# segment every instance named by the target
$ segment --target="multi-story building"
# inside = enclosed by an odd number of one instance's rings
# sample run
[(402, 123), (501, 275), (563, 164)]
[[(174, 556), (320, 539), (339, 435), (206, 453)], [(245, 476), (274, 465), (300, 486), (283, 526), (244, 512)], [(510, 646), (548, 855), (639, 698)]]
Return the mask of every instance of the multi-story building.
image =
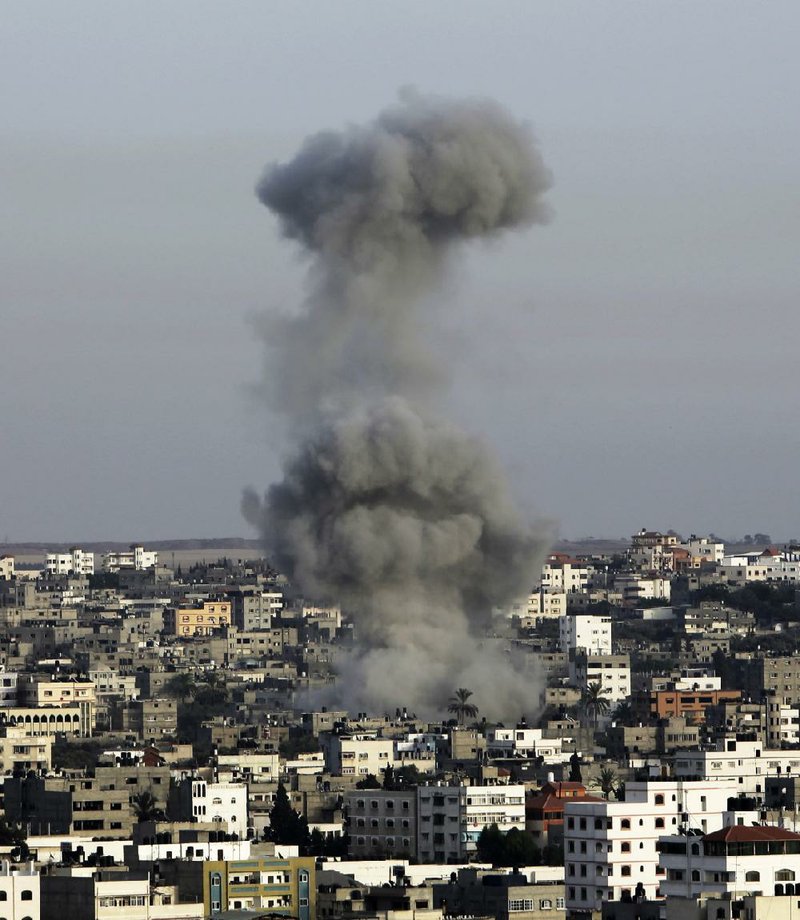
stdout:
[(598, 654), (585, 654), (578, 651), (570, 662), (570, 676), (573, 683), (580, 688), (585, 687), (589, 684), (599, 683), (603, 691), (603, 697), (611, 706), (628, 698), (631, 693), (630, 657), (626, 655)]
[(4, 707), (15, 706), (18, 701), (18, 694), (17, 690), (18, 682), (18, 673), (15, 671), (8, 671), (3, 665), (0, 669), (0, 707)]
[(768, 825), (736, 824), (702, 836), (668, 836), (659, 841), (659, 865), (662, 871), (660, 894), (667, 898), (698, 898), (701, 894), (720, 897), (729, 894), (737, 897), (759, 893), (778, 896), (800, 894), (800, 834), (787, 829)]
[(416, 858), (417, 844), (417, 792), (413, 789), (408, 791), (366, 790), (356, 790), (345, 794), (345, 808), (349, 838), (348, 853), (351, 858), (361, 859)]
[(95, 571), (95, 561), (93, 552), (86, 552), (77, 547), (73, 547), (66, 553), (50, 553), (46, 555), (44, 572), (48, 576), (71, 575), (91, 576)]
[(17, 691), (20, 704), (35, 707), (68, 707), (77, 706), (80, 713), (80, 723), (81, 733), (90, 736), (95, 728), (96, 693), (94, 684), (90, 681), (83, 681), (72, 678), (57, 679), (50, 675), (22, 674), (19, 679)]
[(0, 901), (2, 901), (2, 913), (5, 920), (41, 920), (41, 898), (39, 870), (31, 863), (17, 864), (4, 860), (0, 864)]
[(146, 743), (151, 744), (176, 737), (177, 731), (177, 713), (178, 703), (174, 698), (160, 697), (159, 698), (123, 700), (111, 702), (111, 725), (113, 730), (133, 734)]
[(52, 751), (53, 737), (44, 735), (33, 737), (27, 734), (24, 728), (5, 725), (0, 727), (0, 775), (6, 775), (18, 772), (34, 771), (38, 772), (50, 770), (52, 763)]
[(506, 758), (527, 759), (540, 758), (546, 763), (562, 763), (565, 759), (562, 748), (563, 738), (545, 738), (543, 729), (520, 726), (516, 728), (497, 728), (489, 730), (487, 734), (487, 753), (490, 758)]
[(567, 653), (581, 651), (594, 655), (610, 655), (612, 651), (611, 628), (611, 620), (610, 616), (588, 614), (575, 612), (567, 614), (560, 619), (560, 647), (562, 652)]
[(627, 782), (624, 801), (577, 801), (564, 803), (564, 820), (566, 904), (569, 914), (578, 915), (599, 911), (603, 902), (644, 897), (651, 899), (656, 897), (663, 874), (658, 865), (657, 842), (661, 836), (677, 833), (680, 827), (708, 832), (722, 827), (724, 813), (728, 810), (728, 798), (739, 793), (735, 782), (667, 781)]
[(741, 697), (741, 690), (677, 690), (671, 689), (654, 691), (650, 695), (650, 716), (655, 719), (663, 719), (671, 717), (681, 717), (694, 724), (704, 722), (708, 711), (721, 704), (738, 702)]
[(329, 773), (343, 776), (354, 775), (362, 777), (369, 775), (380, 777), (388, 765), (395, 766), (394, 740), (389, 738), (381, 738), (373, 733), (344, 734), (324, 733), (320, 735), (320, 744), (325, 755), (326, 767)]
[(462, 860), (476, 851), (477, 841), (481, 831), (495, 823), (503, 833), (514, 829), (525, 830), (525, 804), (524, 785), (462, 786), (433, 785), (417, 787), (418, 838), (417, 843), (418, 858), (425, 862), (452, 862)]
[(232, 605), (231, 610), (232, 622), (239, 630), (246, 631), (271, 629), (274, 618), (280, 614), (284, 604), (283, 593), (276, 589), (266, 589), (258, 587), (242, 587), (227, 591), (226, 595)]
[(314, 920), (316, 914), (315, 857), (296, 857), (287, 859), (275, 858), (263, 858), (250, 860), (210, 861), (194, 865), (202, 865), (205, 916), (213, 918), (231, 910), (256, 912), (260, 915), (274, 913), (302, 920)]
[(146, 551), (142, 545), (132, 545), (128, 551), (115, 551), (107, 553), (102, 556), (102, 565), (103, 571), (113, 573), (120, 572), (126, 570), (141, 571), (158, 567), (158, 553), (154, 551)]
[(741, 740), (723, 736), (714, 748), (677, 751), (673, 757), (673, 774), (679, 778), (699, 779), (715, 782), (734, 782), (737, 787), (737, 793), (763, 802), (767, 777), (792, 776), (800, 775), (800, 750), (772, 750), (765, 748), (761, 741)]
[(91, 729), (86, 729), (82, 711), (77, 704), (56, 707), (31, 707), (11, 706), (0, 709), (0, 725), (21, 728), (27, 736), (35, 737), (42, 736), (51, 736), (62, 733), (68, 735), (87, 737), (91, 735)]
[(2, 555), (0, 558), (0, 580), (7, 581), (12, 581), (15, 577), (15, 558), (10, 555)]
[(204, 601), (201, 605), (194, 607), (167, 608), (164, 612), (164, 631), (169, 634), (181, 637), (210, 635), (224, 627), (231, 625), (231, 601)]
[(248, 786), (244, 783), (213, 783), (196, 776), (188, 776), (174, 783), (170, 791), (170, 813), (176, 820), (187, 821), (212, 822), (229, 833), (236, 834), (240, 837), (249, 836), (248, 819)]

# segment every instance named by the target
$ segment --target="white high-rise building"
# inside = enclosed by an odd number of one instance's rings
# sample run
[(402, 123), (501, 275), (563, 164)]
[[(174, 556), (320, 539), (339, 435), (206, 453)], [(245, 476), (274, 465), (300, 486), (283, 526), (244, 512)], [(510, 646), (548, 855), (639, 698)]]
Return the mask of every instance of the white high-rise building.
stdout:
[(111, 552), (103, 555), (102, 560), (103, 571), (112, 573), (130, 569), (141, 571), (156, 567), (158, 563), (158, 551), (147, 551), (140, 545), (132, 545), (129, 551), (121, 551)]
[(724, 814), (728, 808), (728, 798), (738, 795), (739, 787), (735, 782), (656, 780), (627, 783), (624, 801), (566, 801), (564, 808), (565, 879), (567, 911), (572, 914), (600, 911), (602, 903), (643, 896), (648, 899), (656, 898), (665, 871), (659, 865), (657, 843), (660, 837), (677, 834), (680, 828), (708, 833), (722, 827)]
[(612, 651), (611, 628), (611, 616), (590, 614), (569, 613), (560, 618), (560, 639), (561, 651), (567, 653), (580, 651), (594, 655), (610, 655)]

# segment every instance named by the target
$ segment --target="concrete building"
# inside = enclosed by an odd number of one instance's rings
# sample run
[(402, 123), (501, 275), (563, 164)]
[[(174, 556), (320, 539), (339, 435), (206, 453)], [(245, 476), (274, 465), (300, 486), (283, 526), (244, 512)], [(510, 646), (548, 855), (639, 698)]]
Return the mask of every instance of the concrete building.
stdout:
[(232, 621), (231, 606), (231, 601), (204, 601), (201, 605), (194, 607), (167, 608), (164, 612), (164, 631), (168, 634), (181, 637), (200, 636), (210, 635), (224, 627), (230, 626)]
[(766, 825), (733, 825), (702, 836), (669, 836), (659, 842), (659, 865), (662, 871), (660, 894), (665, 897), (696, 898), (701, 895), (710, 896), (761, 894), (779, 896), (800, 894), (800, 834), (782, 828)]
[(156, 568), (158, 564), (158, 553), (154, 551), (146, 551), (142, 545), (132, 545), (128, 551), (115, 551), (107, 553), (102, 556), (102, 567), (104, 572), (115, 573), (126, 570), (141, 571)]
[(345, 804), (346, 821), (349, 837), (348, 856), (358, 859), (387, 859), (395, 857), (415, 860), (417, 851), (417, 791), (413, 789), (408, 791), (370, 790), (356, 790), (346, 793), (344, 798)]
[(657, 842), (661, 836), (677, 833), (680, 827), (708, 832), (721, 828), (728, 805), (728, 798), (739, 793), (735, 782), (688, 782), (665, 780), (626, 783), (624, 800), (595, 802), (583, 801), (567, 802), (564, 806), (564, 822), (566, 903), (569, 914), (578, 915), (600, 910), (603, 902), (634, 898), (638, 892), (646, 898), (656, 898), (663, 873), (658, 864)]
[(34, 737), (27, 734), (25, 728), (6, 726), (0, 726), (0, 775), (7, 775), (15, 772), (42, 771), (49, 771), (52, 765), (52, 748), (53, 740), (52, 736), (38, 736)]
[(587, 654), (578, 651), (570, 662), (570, 676), (573, 683), (580, 689), (591, 683), (599, 683), (604, 691), (603, 697), (611, 706), (629, 697), (631, 693), (630, 657), (626, 655), (598, 654)]
[(213, 918), (232, 910), (279, 914), (284, 917), (293, 917), (299, 920), (314, 920), (316, 916), (316, 898), (315, 859), (311, 857), (265, 858), (242, 861), (209, 861), (193, 865), (202, 867), (205, 916)]
[(45, 556), (44, 572), (48, 576), (72, 575), (89, 576), (95, 574), (95, 560), (93, 552), (86, 552), (77, 547), (73, 547), (66, 553), (50, 553)]
[(420, 861), (445, 863), (461, 861), (475, 852), (478, 838), (483, 829), (495, 823), (503, 833), (515, 828), (525, 830), (525, 794), (523, 785), (463, 786), (436, 785), (417, 787), (417, 811), (418, 829), (417, 852)]
[(40, 920), (41, 914), (40, 873), (33, 863), (17, 864), (4, 860), (0, 864), (0, 899), (3, 903), (0, 907), (4, 920)]
[(188, 776), (174, 783), (170, 791), (169, 804), (170, 815), (176, 820), (183, 821), (212, 822), (231, 834), (235, 834), (242, 838), (250, 835), (248, 824), (248, 786), (244, 783), (221, 783), (209, 782), (197, 776)]
[(474, 868), (460, 868), (454, 878), (447, 882), (433, 883), (433, 906), (444, 908), (450, 917), (491, 917), (497, 920), (554, 920), (564, 909), (564, 880), (547, 880), (532, 882), (519, 872), (502, 873)]
[(581, 651), (588, 654), (597, 655), (610, 655), (612, 651), (611, 628), (611, 620), (609, 616), (580, 613), (567, 613), (560, 620), (560, 647), (562, 652), (567, 653)]
[(0, 558), (0, 581), (12, 581), (15, 577), (15, 558), (10, 555), (2, 555)]
[(394, 740), (390, 738), (382, 738), (372, 733), (345, 734), (321, 733), (320, 744), (325, 755), (326, 770), (333, 775), (365, 777), (370, 774), (380, 779), (387, 766), (395, 766)]
[(134, 734), (145, 743), (152, 744), (175, 737), (177, 733), (177, 711), (178, 703), (176, 699), (165, 697), (148, 699), (137, 699), (113, 702), (111, 708), (111, 725), (113, 730), (128, 734)]
[(83, 681), (72, 678), (57, 678), (53, 675), (21, 674), (18, 683), (17, 692), (20, 705), (39, 708), (52, 707), (64, 708), (77, 706), (80, 714), (80, 729), (82, 734), (90, 736), (95, 728), (96, 696), (94, 684), (90, 681)]

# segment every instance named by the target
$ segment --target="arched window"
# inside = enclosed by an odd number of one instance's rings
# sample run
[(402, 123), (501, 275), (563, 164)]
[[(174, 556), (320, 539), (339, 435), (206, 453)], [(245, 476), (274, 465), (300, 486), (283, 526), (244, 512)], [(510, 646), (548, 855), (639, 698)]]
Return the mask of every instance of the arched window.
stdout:
[(629, 830), (630, 828), (630, 820), (626, 818), (625, 818), (621, 820), (621, 829), (625, 830)]
[(656, 794), (655, 799), (655, 804), (658, 805), (663, 805), (664, 803), (664, 795), (662, 794)]
[(784, 890), (783, 885), (777, 883), (774, 887), (774, 894), (777, 896), (781, 896), (784, 894)]
[(760, 881), (760, 871), (748, 871), (745, 875), (745, 882), (756, 882)]
[(621, 868), (621, 875), (624, 876), (630, 876), (631, 874), (631, 867), (628, 865), (623, 865)]
[(624, 852), (630, 852), (630, 843), (628, 842), (622, 842), (621, 847), (621, 851)]
[(658, 828), (664, 828), (665, 824), (664, 819), (660, 817), (655, 819), (655, 827)]
[(32, 890), (28, 889), (24, 889), (21, 893), (21, 901), (29, 901), (33, 900), (33, 894)]
[(0, 891), (0, 901), (6, 901), (8, 896), (6, 891)]
[(795, 871), (788, 869), (779, 869), (775, 874), (775, 881), (795, 881)]

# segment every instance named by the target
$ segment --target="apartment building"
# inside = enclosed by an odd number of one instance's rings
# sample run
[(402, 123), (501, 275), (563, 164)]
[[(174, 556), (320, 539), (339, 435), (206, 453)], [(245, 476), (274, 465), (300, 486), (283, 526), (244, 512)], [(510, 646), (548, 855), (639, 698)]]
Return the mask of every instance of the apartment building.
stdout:
[(590, 568), (565, 554), (559, 553), (553, 553), (548, 558), (543, 567), (539, 588), (546, 592), (575, 593), (583, 593), (589, 584)]
[(5, 725), (0, 727), (0, 775), (21, 772), (50, 770), (52, 763), (52, 748), (53, 740), (52, 736), (38, 736), (34, 737), (27, 734), (25, 728), (15, 727)]
[(560, 632), (560, 650), (565, 653), (581, 651), (588, 654), (597, 655), (610, 655), (612, 651), (611, 626), (611, 618), (607, 616), (573, 612), (565, 615), (559, 620)]
[(2, 555), (0, 558), (0, 581), (12, 581), (15, 577), (15, 558), (10, 555)]
[(718, 897), (761, 893), (776, 896), (800, 894), (800, 834), (787, 829), (768, 825), (741, 825), (737, 824), (700, 836), (672, 836), (663, 838), (659, 843), (659, 863), (662, 873), (660, 892), (665, 898), (696, 898), (701, 895)]
[(46, 576), (76, 575), (85, 576), (95, 575), (95, 558), (93, 552), (86, 552), (77, 547), (73, 547), (66, 553), (50, 553), (46, 555), (45, 560), (44, 572)]
[(200, 636), (208, 636), (223, 627), (232, 625), (231, 601), (204, 601), (200, 606), (168, 608), (164, 611), (164, 631), (168, 634), (181, 637)]
[(525, 830), (525, 794), (523, 785), (461, 786), (436, 785), (417, 787), (418, 838), (417, 843), (418, 858), (425, 862), (446, 862), (462, 861), (475, 852), (478, 838), (483, 829), (495, 823), (503, 833), (515, 828)]
[(563, 753), (563, 741), (561, 737), (545, 739), (543, 729), (538, 728), (518, 727), (516, 728), (498, 728), (490, 730), (487, 734), (487, 753), (490, 758), (508, 758), (527, 759), (540, 758), (546, 763), (561, 763), (566, 759)]
[(654, 691), (650, 693), (649, 710), (652, 719), (663, 719), (673, 717), (683, 718), (694, 725), (705, 722), (708, 711), (722, 704), (737, 703), (741, 698), (741, 690), (680, 690), (670, 689)]
[(416, 789), (405, 791), (371, 790), (356, 790), (346, 793), (344, 797), (347, 829), (349, 837), (348, 856), (358, 859), (379, 859), (394, 858), (416, 859), (417, 847), (417, 794)]
[(658, 863), (657, 841), (664, 835), (676, 834), (681, 827), (709, 832), (721, 828), (728, 805), (728, 798), (739, 793), (735, 782), (688, 782), (664, 780), (627, 783), (624, 801), (569, 801), (564, 804), (564, 821), (566, 904), (569, 915), (579, 915), (600, 910), (603, 903), (642, 896), (651, 899), (656, 897), (664, 873)]
[(41, 901), (40, 874), (33, 862), (18, 864), (3, 860), (0, 864), (0, 899), (3, 903), (1, 909), (4, 920), (41, 920)]
[(248, 788), (245, 783), (223, 782), (209, 782), (196, 776), (187, 776), (172, 784), (169, 799), (169, 812), (176, 820), (185, 821), (212, 822), (228, 832), (242, 837), (249, 836), (248, 819)]
[(34, 707), (66, 707), (77, 706), (80, 714), (80, 728), (82, 734), (90, 736), (94, 730), (97, 699), (94, 684), (90, 681), (82, 681), (71, 678), (57, 678), (51, 675), (21, 674), (18, 683), (17, 692), (20, 705)]
[(142, 545), (132, 545), (128, 551), (115, 551), (107, 553), (102, 556), (102, 568), (104, 572), (115, 573), (127, 570), (142, 571), (155, 568), (158, 564), (158, 553), (154, 551), (146, 551)]
[(278, 914), (303, 920), (313, 920), (316, 916), (316, 865), (314, 857), (296, 857), (287, 859), (265, 858), (248, 860), (214, 861), (192, 864), (202, 867), (205, 916), (212, 918), (231, 910)]
[(570, 676), (573, 683), (581, 689), (591, 683), (599, 683), (604, 692), (604, 697), (611, 706), (629, 697), (631, 693), (630, 655), (590, 654), (578, 652), (570, 662)]
[(379, 778), (388, 765), (395, 766), (394, 740), (389, 738), (382, 738), (372, 733), (345, 734), (323, 733), (320, 737), (320, 744), (325, 756), (326, 770), (334, 775), (364, 777), (370, 774)]

